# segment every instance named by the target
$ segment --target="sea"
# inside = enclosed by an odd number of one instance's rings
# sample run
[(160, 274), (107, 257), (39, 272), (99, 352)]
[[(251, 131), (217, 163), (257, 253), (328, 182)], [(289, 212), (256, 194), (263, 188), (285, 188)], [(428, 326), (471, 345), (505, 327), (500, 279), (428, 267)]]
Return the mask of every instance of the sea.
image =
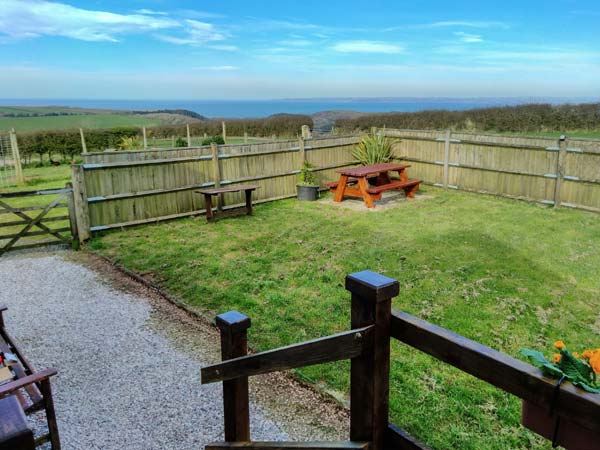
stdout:
[(312, 114), (323, 111), (342, 110), (365, 112), (390, 112), (394, 111), (409, 112), (437, 109), (452, 110), (462, 110), (485, 107), (515, 105), (529, 103), (551, 103), (556, 104), (569, 102), (576, 103), (594, 101), (589, 98), (512, 98), (313, 98), (291, 99), (249, 100), (149, 100), (47, 99), (0, 99), (0, 104), (8, 106), (56, 106), (95, 109), (130, 110), (186, 109), (210, 118), (245, 118), (254, 117), (258, 118), (280, 113), (301, 114)]

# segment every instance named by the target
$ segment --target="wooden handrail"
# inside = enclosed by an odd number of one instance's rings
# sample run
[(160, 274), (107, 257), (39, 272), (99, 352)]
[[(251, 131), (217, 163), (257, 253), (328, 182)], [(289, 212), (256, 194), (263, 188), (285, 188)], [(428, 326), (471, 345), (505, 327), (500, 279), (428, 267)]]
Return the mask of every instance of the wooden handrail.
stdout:
[(209, 444), (204, 448), (207, 450), (223, 450), (240, 449), (263, 450), (283, 450), (287, 449), (294, 450), (368, 450), (371, 445), (367, 442), (343, 441), (336, 442), (334, 441), (314, 441), (312, 442), (229, 442)]
[[(538, 369), (531, 365), (445, 329), (403, 312), (393, 311), (391, 318), (391, 336), (407, 344), (501, 389), (525, 400), (542, 407), (550, 408), (557, 380), (544, 377)], [(558, 414), (591, 430), (600, 432), (600, 395), (588, 393), (568, 383), (562, 385), (554, 410)]]
[(202, 384), (206, 384), (238, 378), (291, 369), (295, 368), (353, 358), (361, 354), (372, 345), (371, 335), (373, 330), (373, 326), (367, 326), (325, 337), (251, 355), (228, 360), (214, 365), (202, 368), (201, 372)]
[(57, 374), (57, 370), (51, 368), (50, 369), (46, 369), (5, 384), (0, 387), (0, 398), (12, 393), (18, 390), (34, 383), (38, 383), (53, 376)]

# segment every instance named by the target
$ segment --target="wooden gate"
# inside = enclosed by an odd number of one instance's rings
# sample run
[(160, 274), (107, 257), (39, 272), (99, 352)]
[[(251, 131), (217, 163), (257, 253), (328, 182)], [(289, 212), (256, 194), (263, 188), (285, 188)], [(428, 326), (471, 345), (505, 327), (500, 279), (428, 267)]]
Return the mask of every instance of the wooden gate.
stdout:
[(73, 192), (72, 186), (69, 182), (64, 189), (0, 193), (0, 256), (8, 251), (57, 244), (65, 244), (72, 245), (77, 243), (77, 230), (74, 215)]

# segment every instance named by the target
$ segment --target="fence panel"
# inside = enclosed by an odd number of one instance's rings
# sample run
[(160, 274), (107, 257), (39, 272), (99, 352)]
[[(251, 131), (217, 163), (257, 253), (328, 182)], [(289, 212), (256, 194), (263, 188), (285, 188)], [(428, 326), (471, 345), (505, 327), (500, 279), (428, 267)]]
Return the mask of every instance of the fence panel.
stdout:
[[(396, 157), (411, 164), (411, 175), (422, 179), (427, 183), (454, 188), (503, 196), (600, 212), (600, 139), (567, 139), (561, 140), (543, 137), (528, 137), (482, 134), (411, 130), (386, 130), (385, 135), (398, 139), (393, 146)], [(448, 177), (444, 177), (446, 166)]]

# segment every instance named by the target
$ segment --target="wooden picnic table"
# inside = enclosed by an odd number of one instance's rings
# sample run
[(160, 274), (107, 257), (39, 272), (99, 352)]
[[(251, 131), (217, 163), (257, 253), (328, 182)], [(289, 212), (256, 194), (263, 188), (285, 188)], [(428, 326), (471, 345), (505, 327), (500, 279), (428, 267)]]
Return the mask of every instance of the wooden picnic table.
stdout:
[[(212, 196), (220, 195), (227, 193), (239, 192), (244, 191), (245, 193), (245, 212), (248, 216), (252, 214), (252, 192), (259, 187), (256, 185), (237, 185), (235, 186), (223, 187), (197, 190), (194, 192), (204, 195), (207, 221), (212, 220), (215, 216), (212, 205)], [(219, 214), (221, 215), (229, 215), (238, 213), (238, 211), (234, 210)]]
[[(373, 165), (342, 169), (335, 171), (340, 174), (339, 181), (326, 184), (334, 194), (334, 201), (341, 202), (345, 196), (362, 198), (368, 208), (373, 208), (375, 200), (381, 199), (383, 192), (391, 190), (404, 190), (407, 198), (414, 198), (414, 193), (419, 187), (422, 180), (413, 179), (409, 179), (406, 169), (411, 166), (395, 163), (383, 163)], [(391, 179), (390, 172), (398, 172), (399, 179)], [(370, 179), (377, 183), (374, 187), (369, 185)]]

